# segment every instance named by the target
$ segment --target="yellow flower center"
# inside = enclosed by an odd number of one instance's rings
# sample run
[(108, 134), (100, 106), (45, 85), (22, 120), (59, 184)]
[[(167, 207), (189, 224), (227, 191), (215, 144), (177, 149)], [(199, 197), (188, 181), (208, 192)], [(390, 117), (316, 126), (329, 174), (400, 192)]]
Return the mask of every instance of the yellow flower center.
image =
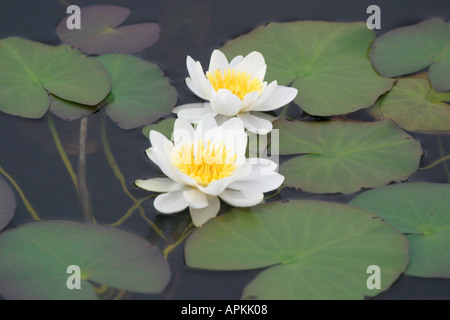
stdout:
[(204, 187), (214, 181), (230, 176), (236, 168), (235, 163), (237, 156), (236, 154), (232, 154), (222, 143), (217, 146), (213, 146), (209, 140), (206, 145), (201, 141), (197, 143), (197, 148), (195, 149), (193, 144), (185, 144), (175, 149), (171, 156), (172, 163), (183, 173), (195, 179), (198, 183)]
[(235, 71), (234, 69), (227, 68), (223, 73), (218, 69), (213, 73), (208, 71), (206, 75), (216, 92), (220, 89), (227, 89), (237, 96), (242, 100), (246, 94), (252, 92), (257, 91), (261, 92), (263, 87), (262, 81), (256, 77), (252, 79), (250, 74), (246, 72)]

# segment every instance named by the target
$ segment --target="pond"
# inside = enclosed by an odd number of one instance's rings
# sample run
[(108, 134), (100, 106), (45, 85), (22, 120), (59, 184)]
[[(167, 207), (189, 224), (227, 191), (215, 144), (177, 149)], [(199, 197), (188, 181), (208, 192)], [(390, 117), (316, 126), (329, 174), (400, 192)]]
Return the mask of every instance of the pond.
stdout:
[[(91, 1), (42, 1), (23, 0), (0, 2), (0, 46), (16, 54), (0, 53), (0, 119), (0, 298), (5, 299), (86, 299), (175, 300), (300, 299), (449, 299), (450, 162), (450, 115), (448, 86), (450, 31), (448, 1), (346, 1), (342, 0), (300, 1), (247, 0)], [(154, 200), (158, 194), (136, 187), (137, 180), (164, 176), (144, 152), (150, 147), (147, 125), (163, 121), (150, 128), (170, 135), (175, 115), (171, 108), (204, 101), (187, 87), (187, 55), (200, 62), (206, 72), (213, 50), (221, 49), (229, 59), (255, 51), (262, 52), (267, 64), (266, 80), (298, 89), (297, 97), (266, 113), (278, 118), (273, 124), (279, 135), (279, 161), (284, 183), (264, 192), (265, 203), (246, 210), (221, 201), (219, 215), (196, 228), (187, 209), (173, 214), (162, 214), (155, 209)], [(91, 51), (88, 61), (74, 49), (67, 58), (56, 51), (46, 60), (43, 49), (33, 56), (30, 40), (54, 46), (74, 41), (60, 33), (69, 4), (83, 8), (93, 5), (113, 5), (128, 8), (130, 13), (102, 8), (91, 19), (81, 13), (81, 26), (104, 22), (97, 15), (122, 16), (123, 25), (153, 23), (120, 36), (116, 45), (128, 48), (134, 42), (142, 46), (141, 34), (149, 31), (151, 40), (131, 56), (109, 56)], [(430, 51), (439, 57), (416, 68), (395, 74), (395, 67), (420, 55), (406, 52)], [(105, 97), (106, 105), (93, 113), (85, 107), (66, 105), (66, 101), (102, 101)], [(81, 266), (81, 289), (69, 289), (70, 265)], [(365, 21), (376, 11), (366, 11), (373, 4), (380, 10), (379, 28), (369, 32)], [(417, 31), (401, 33), (392, 41), (386, 33), (417, 24), (432, 21)], [(372, 264), (381, 268), (381, 288), (370, 288)], [(19, 85), (5, 75), (10, 71), (32, 76)], [(114, 42), (95, 36), (91, 47), (99, 46), (101, 51)], [(383, 48), (400, 62), (384, 65)], [(93, 77), (76, 87), (80, 72), (91, 73)], [(370, 57), (383, 77), (375, 71), (369, 61), (369, 48), (375, 39), (377, 45), (370, 50)], [(26, 59), (16, 66), (5, 60), (18, 61), (17, 53)], [(398, 113), (397, 103), (415, 118)], [(51, 94), (53, 112), (48, 112), (47, 94)], [(1, 217), (8, 209), (12, 217)], [(36, 90), (45, 87), (44, 97)], [(91, 92), (85, 100), (81, 91)], [(43, 110), (36, 111), (43, 98)], [(61, 72), (67, 65), (73, 71)]]

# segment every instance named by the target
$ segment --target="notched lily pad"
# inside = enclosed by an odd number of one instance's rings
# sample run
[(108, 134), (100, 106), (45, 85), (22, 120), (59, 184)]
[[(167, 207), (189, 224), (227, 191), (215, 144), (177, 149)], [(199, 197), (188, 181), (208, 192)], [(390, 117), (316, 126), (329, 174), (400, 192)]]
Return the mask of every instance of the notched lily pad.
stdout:
[(445, 184), (418, 182), (409, 182), (407, 183), (391, 185), (381, 188), (367, 191), (354, 198), (349, 204), (369, 210), (377, 214), (388, 223), (406, 235), (410, 244), (410, 262), (406, 273), (413, 276), (424, 277), (437, 277), (450, 278), (450, 258), (449, 254), (450, 242), (450, 184)]
[(16, 207), (16, 203), (14, 194), (7, 183), (0, 177), (0, 231), (8, 225), (14, 214)]
[[(361, 299), (365, 296), (374, 296), (387, 289), (407, 267), (408, 259), (408, 244), (406, 238), (371, 212), (354, 207), (337, 203), (303, 200), (297, 200), (286, 203), (269, 203), (250, 208), (234, 209), (230, 212), (219, 216), (193, 232), (187, 241), (185, 248), (186, 263), (189, 267), (213, 270), (246, 270), (267, 267), (243, 291), (242, 298), (273, 299)], [(369, 290), (366, 283), (370, 275), (366, 272), (370, 265), (377, 265), (381, 272), (380, 289)]]
[(247, 34), (227, 42), (222, 49), (229, 59), (238, 55), (245, 55), (253, 51), (258, 51), (262, 53), (267, 64), (266, 80), (270, 81), (277, 80), (280, 85), (291, 85), (298, 89), (298, 94), (294, 100), (303, 110), (312, 115), (327, 116), (350, 113), (373, 104), (379, 96), (391, 88), (394, 80), (381, 77), (374, 70), (367, 56), (367, 52), (370, 45), (375, 38), (375, 33), (367, 28), (366, 23), (345, 23), (318, 21), (296, 21), (284, 23), (271, 23), (265, 26), (259, 27)]
[(397, 28), (382, 35), (375, 40), (371, 46), (370, 59), (376, 70), (382, 75), (388, 77), (395, 77), (419, 71), (429, 66), (429, 75), (432, 86), (438, 91), (450, 91), (450, 23), (438, 18), (432, 18), (415, 25)]
[(85, 106), (68, 103), (60, 99), (55, 100), (55, 106), (52, 105), (51, 110), (63, 119), (76, 119), (85, 114), (94, 112), (104, 106), (108, 115), (117, 125), (123, 129), (133, 129), (153, 122), (170, 112), (177, 100), (177, 93), (175, 89), (164, 75), (159, 66), (141, 59), (135, 56), (126, 54), (106, 54), (93, 58), (97, 61), (107, 70), (112, 82), (111, 92), (101, 103), (93, 108)]
[(377, 120), (391, 118), (401, 127), (409, 131), (434, 132), (450, 131), (450, 106), (444, 101), (450, 101), (450, 92), (436, 92), (429, 84), (428, 79), (400, 78), (391, 91), (376, 103), (373, 107), (369, 108), (369, 113)]
[[(89, 281), (108, 286), (135, 292), (150, 293), (158, 293), (162, 291), (169, 281), (170, 271), (168, 264), (159, 249), (152, 245), (147, 241), (133, 234), (115, 228), (69, 221), (45, 221), (31, 223), (0, 233), (0, 295), (7, 299), (59, 299), (96, 299), (97, 297)], [(67, 268), (73, 265), (80, 267), (81, 281), (81, 289), (69, 290), (66, 284), (70, 274), (67, 273)]]
[(280, 168), (280, 173), (285, 176), (285, 186), (300, 188), (304, 191), (316, 193), (343, 193), (348, 194), (356, 192), (363, 188), (375, 188), (385, 185), (391, 181), (405, 180), (417, 170), (422, 153), (422, 149), (420, 143), (398, 127), (393, 121), (387, 120), (372, 122), (363, 122), (339, 120), (316, 122), (288, 121), (280, 118), (274, 122), (274, 128), (279, 129), (279, 153), (286, 155), (300, 155), (283, 163)]
[(101, 5), (81, 8), (81, 29), (68, 29), (66, 23), (69, 16), (62, 20), (55, 31), (62, 42), (80, 50), (85, 53), (98, 55), (109, 53), (132, 53), (139, 52), (152, 45), (159, 39), (160, 33), (159, 25), (155, 23), (144, 23), (119, 27), (118, 26), (124, 22), (130, 13), (129, 9), (117, 6)]
[(0, 111), (10, 114), (30, 118), (40, 118), (49, 110), (49, 98), (48, 93), (69, 101), (92, 106), (97, 104), (105, 98), (110, 91), (111, 85), (107, 72), (101, 65), (92, 59), (88, 58), (77, 50), (65, 45), (55, 47), (20, 38), (13, 37), (0, 40)]

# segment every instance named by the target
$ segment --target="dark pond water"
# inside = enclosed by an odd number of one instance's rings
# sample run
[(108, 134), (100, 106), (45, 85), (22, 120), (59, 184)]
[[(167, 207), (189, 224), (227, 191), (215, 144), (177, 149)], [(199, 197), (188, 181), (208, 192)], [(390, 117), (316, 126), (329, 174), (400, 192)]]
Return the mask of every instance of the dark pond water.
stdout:
[[(228, 40), (248, 32), (258, 26), (272, 21), (315, 20), (340, 21), (363, 21), (367, 20), (366, 8), (373, 3), (380, 7), (382, 20), (380, 34), (397, 27), (416, 23), (435, 16), (449, 19), (449, 0), (395, 1), (331, 0), (327, 1), (243, 0), (211, 1), (207, 0), (147, 1), (138, 0), (128, 1), (107, 0), (103, 1), (80, 1), (69, 1), (81, 7), (93, 4), (114, 4), (131, 8), (131, 14), (126, 23), (159, 22), (163, 35), (155, 45), (138, 54), (141, 58), (159, 64), (178, 92), (178, 105), (197, 101), (184, 83), (187, 72), (185, 64), (186, 55), (190, 55), (206, 65), (213, 49), (220, 47)], [(43, 219), (61, 219), (82, 220), (81, 208), (76, 191), (58, 154), (49, 130), (48, 115), (38, 120), (29, 120), (0, 113), (0, 164), (19, 184), (30, 201)], [(158, 295), (126, 293), (123, 299), (239, 299), (243, 289), (261, 270), (233, 272), (211, 272), (192, 270), (184, 265), (183, 245), (179, 245), (169, 256), (172, 273), (171, 281), (165, 291)], [(89, 117), (88, 135), (87, 178), (96, 220), (101, 224), (113, 223), (123, 215), (133, 203), (124, 193), (107, 162), (100, 141), (100, 127), (102, 111)], [(55, 28), (65, 15), (65, 7), (61, 1), (39, 0), (5, 0), (0, 2), (0, 38), (16, 35), (54, 45), (59, 44), (59, 40), (55, 33)], [(135, 198), (141, 198), (149, 194), (132, 186), (135, 180), (154, 174), (143, 152), (150, 145), (139, 129), (125, 131), (120, 129), (107, 117), (106, 130), (113, 154), (126, 180), (127, 187)], [(379, 295), (375, 299), (450, 299), (449, 280), (420, 278), (404, 276), (397, 281), (391, 289)], [(421, 142), (425, 153), (420, 166), (426, 166), (450, 151), (450, 140), (448, 135), (432, 135), (409, 133)], [(181, 233), (189, 222), (189, 216), (185, 213), (167, 216), (157, 215), (150, 200), (144, 204), (147, 216), (169, 235)], [(72, 162), (76, 164), (79, 121), (67, 122), (52, 117)], [(139, 215), (135, 214), (124, 223), (121, 227), (164, 246)], [(432, 170), (420, 171), (412, 176), (410, 180), (447, 183), (449, 179), (441, 164)], [(22, 201), (17, 197), (18, 205), (15, 216), (8, 228), (13, 228), (32, 220)], [(308, 198), (314, 195), (285, 188), (273, 200), (279, 199)], [(371, 120), (365, 111), (359, 111), (349, 117), (364, 120)], [(355, 195), (330, 198), (339, 202), (346, 203)]]

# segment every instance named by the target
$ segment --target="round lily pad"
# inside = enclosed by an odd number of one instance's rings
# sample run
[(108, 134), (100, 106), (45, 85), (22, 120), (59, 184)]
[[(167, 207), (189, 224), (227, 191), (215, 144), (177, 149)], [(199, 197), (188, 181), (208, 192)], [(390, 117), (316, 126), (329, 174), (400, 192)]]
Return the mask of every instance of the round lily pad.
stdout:
[(245, 55), (252, 51), (258, 51), (262, 53), (267, 65), (266, 81), (277, 80), (278, 84), (285, 85), (291, 85), (298, 89), (298, 94), (294, 100), (303, 110), (312, 115), (325, 116), (349, 113), (372, 105), (380, 95), (391, 88), (393, 80), (381, 77), (374, 70), (367, 56), (368, 49), (375, 36), (374, 32), (368, 29), (365, 23), (345, 23), (318, 21), (297, 21), (282, 23), (273, 23), (259, 27), (247, 34), (227, 42), (222, 49), (229, 59), (239, 55)]
[(279, 154), (295, 154), (300, 155), (281, 164), (280, 173), (285, 176), (284, 185), (291, 187), (300, 188), (304, 191), (315, 193), (343, 193), (348, 194), (356, 192), (363, 188), (373, 188), (385, 185), (391, 181), (405, 180), (417, 170), (422, 153), (421, 144), (389, 120), (373, 122), (362, 122), (343, 120), (336, 120), (316, 122), (288, 121), (283, 119), (279, 119), (274, 122), (274, 128), (279, 129)]
[(375, 119), (384, 119), (389, 118), (394, 120), (398, 125), (407, 130), (412, 131), (431, 132), (450, 131), (450, 106), (443, 101), (450, 101), (450, 92), (444, 93), (438, 93), (431, 87), (427, 79), (421, 79), (406, 78), (399, 79), (391, 91), (372, 107), (368, 109), (370, 113)]
[[(242, 299), (361, 299), (365, 296), (374, 296), (387, 289), (407, 267), (408, 259), (408, 244), (406, 238), (371, 212), (347, 205), (328, 202), (305, 200), (297, 200), (284, 203), (279, 202), (260, 205), (255, 207), (234, 209), (228, 213), (221, 215), (194, 231), (187, 241), (185, 248), (185, 257), (187, 265), (193, 268), (216, 270), (244, 270), (267, 267), (243, 290)], [(370, 276), (369, 267), (374, 265), (380, 267), (379, 290), (367, 285)]]
[(111, 99), (107, 102), (106, 111), (110, 118), (119, 125), (122, 129), (130, 129), (151, 123), (159, 119), (160, 117), (169, 113), (177, 101), (177, 93), (175, 89), (164, 75), (160, 67), (154, 64), (138, 58), (132, 55), (118, 54), (107, 54), (95, 58), (108, 72), (112, 80)]
[[(96, 299), (97, 297), (89, 281), (108, 286), (135, 292), (150, 293), (158, 293), (162, 291), (169, 281), (170, 275), (169, 267), (161, 252), (147, 241), (133, 234), (115, 228), (69, 221), (45, 221), (31, 223), (0, 233), (0, 295), (7, 299)], [(80, 289), (69, 289), (67, 285), (68, 279), (72, 274), (67, 271), (69, 266), (78, 266), (80, 271)]]
[(350, 202), (351, 205), (367, 209), (377, 214), (384, 220), (406, 235), (410, 244), (410, 262), (406, 273), (413, 276), (424, 277), (437, 277), (450, 278), (450, 258), (449, 254), (450, 242), (450, 184), (445, 184), (418, 182), (409, 182), (400, 184), (391, 185), (381, 188), (367, 191), (359, 195)]
[(0, 177), (0, 232), (9, 223), (13, 216), (16, 208), (16, 203), (14, 195), (8, 184)]
[(450, 79), (448, 75), (450, 74), (450, 24), (439, 18), (432, 18), (415, 25), (397, 28), (382, 35), (375, 40), (371, 47), (370, 58), (376, 70), (382, 75), (388, 77), (394, 77), (419, 71), (429, 66), (429, 76), (433, 87), (438, 91), (450, 91)]
[(61, 41), (88, 54), (125, 53), (132, 53), (139, 52), (152, 45), (159, 39), (160, 33), (159, 25), (155, 23), (144, 23), (119, 27), (118, 26), (123, 23), (130, 14), (130, 10), (119, 6), (101, 5), (81, 8), (80, 13), (81, 29), (69, 29), (67, 26), (67, 20), (72, 16), (69, 15), (61, 21), (57, 28), (56, 32)]
[(160, 117), (169, 113), (177, 101), (177, 93), (175, 89), (164, 75), (161, 69), (155, 64), (146, 61), (132, 55), (124, 54), (106, 54), (94, 58), (107, 70), (112, 82), (111, 91), (107, 98), (98, 105), (92, 108), (86, 106), (74, 104), (60, 99), (52, 99), (51, 111), (61, 118), (71, 120), (80, 118), (82, 116), (93, 112), (104, 106), (108, 115), (117, 125), (123, 129), (133, 129), (153, 122), (159, 119)]
[(99, 63), (85, 56), (78, 51), (64, 45), (55, 47), (24, 39), (13, 37), (0, 40), (0, 111), (14, 115), (31, 118), (41, 118), (49, 108), (49, 101), (48, 92), (65, 100), (87, 105), (96, 105), (106, 97), (110, 90), (111, 84), (107, 73)]

